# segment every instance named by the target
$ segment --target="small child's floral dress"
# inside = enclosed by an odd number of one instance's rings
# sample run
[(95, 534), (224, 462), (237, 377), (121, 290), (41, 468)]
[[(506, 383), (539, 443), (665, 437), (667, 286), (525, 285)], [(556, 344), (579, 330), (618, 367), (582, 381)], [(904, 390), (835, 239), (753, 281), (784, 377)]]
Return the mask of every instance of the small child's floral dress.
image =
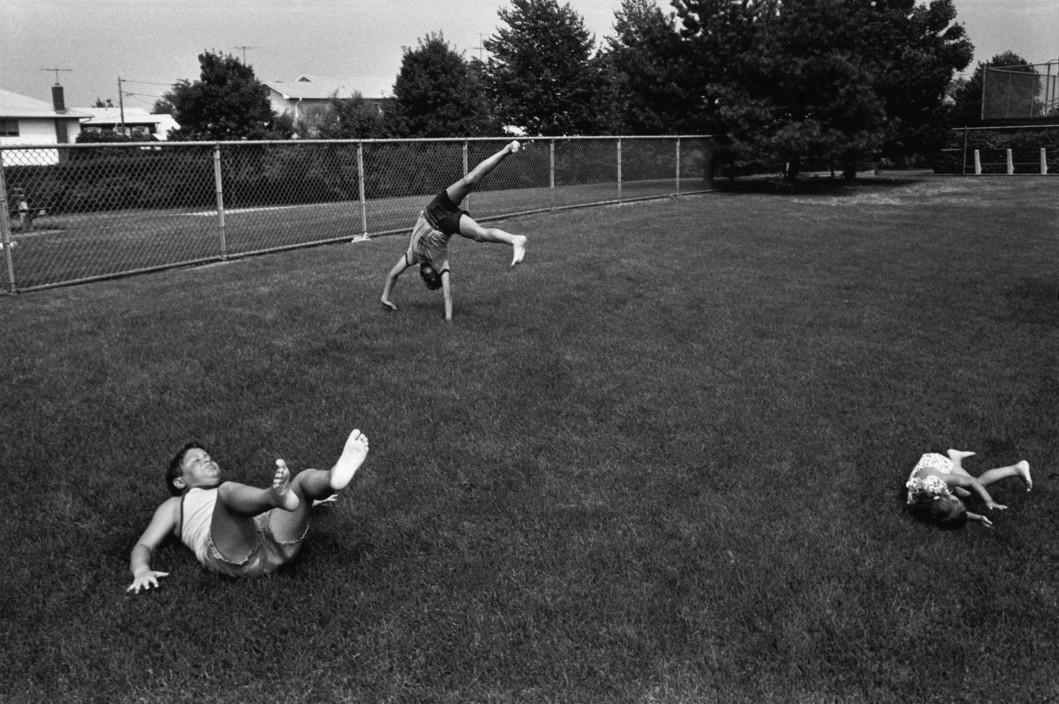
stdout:
[(946, 456), (936, 453), (927, 453), (922, 456), (911, 473), (906, 484), (908, 490), (907, 503), (911, 504), (928, 497), (933, 500), (937, 500), (952, 493), (943, 479), (933, 474), (921, 477), (919, 475), (921, 471), (931, 469), (946, 474), (951, 473), (954, 466), (952, 461)]

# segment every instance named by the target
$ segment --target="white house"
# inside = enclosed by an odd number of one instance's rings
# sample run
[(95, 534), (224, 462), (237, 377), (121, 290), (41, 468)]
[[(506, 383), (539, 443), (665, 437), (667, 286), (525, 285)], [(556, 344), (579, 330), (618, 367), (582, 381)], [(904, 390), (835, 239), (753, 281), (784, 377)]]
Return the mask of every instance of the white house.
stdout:
[[(26, 96), (0, 89), (0, 145), (71, 144), (80, 133), (80, 120), (91, 116), (78, 111), (66, 110), (62, 86), (57, 84), (52, 87), (53, 100), (51, 104)], [(61, 158), (59, 150), (43, 149), (39, 150), (15, 150), (2, 153), (6, 165), (20, 164), (39, 165), (57, 164)]]
[(81, 129), (85, 132), (107, 132), (124, 133), (135, 139), (149, 140), (154, 139), (164, 141), (168, 139), (168, 132), (180, 126), (169, 113), (153, 114), (142, 108), (129, 107), (125, 108), (105, 107), (99, 108), (91, 107), (89, 108), (76, 108), (78, 112), (85, 113), (90, 117), (81, 121)]
[(277, 114), (290, 113), (296, 121), (306, 115), (306, 110), (312, 107), (326, 105), (331, 97), (350, 98), (356, 93), (360, 93), (369, 104), (374, 104), (381, 113), (385, 105), (393, 98), (373, 97), (365, 96), (358, 86), (352, 81), (304, 74), (299, 76), (293, 81), (265, 81), (264, 85), (269, 89), (269, 97), (272, 108)]

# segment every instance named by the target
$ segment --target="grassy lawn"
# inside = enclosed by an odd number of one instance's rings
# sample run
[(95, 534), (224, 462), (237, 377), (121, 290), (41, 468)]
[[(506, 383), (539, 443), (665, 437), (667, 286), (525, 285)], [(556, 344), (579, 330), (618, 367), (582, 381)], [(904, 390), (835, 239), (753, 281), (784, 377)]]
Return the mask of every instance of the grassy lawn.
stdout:
[[(1059, 266), (1054, 179), (879, 179), (777, 195), (749, 190), (512, 218), (501, 226), (532, 237), (526, 264), (509, 271), (509, 250), (464, 240), (454, 243), (455, 321), (443, 324), (441, 299), (409, 271), (394, 291), (400, 312), (386, 313), (377, 302), (384, 278), (407, 244), (402, 235), (0, 298), (0, 452), (2, 568), (0, 699), (12, 702), (908, 702), (1045, 702), (1059, 697), (1056, 407), (1059, 403), (1056, 339)], [(278, 456), (297, 469), (330, 466), (353, 427), (371, 436), (371, 457), (335, 507), (319, 510), (298, 561), (268, 579), (238, 581), (206, 574), (181, 544), (161, 548), (153, 564), (170, 573), (157, 592), (127, 595), (129, 551), (165, 494), (163, 471), (172, 453), (191, 438), (205, 442), (233, 479), (264, 485)], [(904, 514), (901, 486), (921, 452), (972, 449), (971, 472), (1027, 459), (1035, 470), (1032, 494), (1015, 482), (995, 485), (996, 527), (944, 532), (914, 522)]]

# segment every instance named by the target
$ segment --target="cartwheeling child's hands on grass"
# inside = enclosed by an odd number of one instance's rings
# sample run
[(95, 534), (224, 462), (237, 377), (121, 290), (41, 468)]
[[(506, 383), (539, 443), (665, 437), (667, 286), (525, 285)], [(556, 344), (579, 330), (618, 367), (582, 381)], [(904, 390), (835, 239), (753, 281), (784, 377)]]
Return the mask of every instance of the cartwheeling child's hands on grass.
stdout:
[(999, 504), (992, 501), (988, 501), (985, 505), (987, 509), (992, 510), (1006, 510), (1008, 507), (1005, 505)]
[(969, 520), (980, 522), (984, 527), (991, 528), (994, 526), (990, 519), (983, 515), (968, 512), (967, 516)]
[(136, 575), (133, 583), (127, 588), (127, 592), (131, 591), (138, 594), (142, 590), (149, 591), (152, 587), (156, 589), (159, 588), (158, 578), (168, 576), (168, 573), (164, 572), (150, 570), (146, 570)]

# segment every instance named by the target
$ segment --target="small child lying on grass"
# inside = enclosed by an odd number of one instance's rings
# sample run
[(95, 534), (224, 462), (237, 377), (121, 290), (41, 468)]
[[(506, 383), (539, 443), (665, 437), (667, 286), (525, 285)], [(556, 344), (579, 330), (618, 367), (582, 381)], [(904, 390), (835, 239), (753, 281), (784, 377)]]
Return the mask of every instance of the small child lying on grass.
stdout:
[(368, 455), (368, 438), (355, 429), (348, 438), (340, 458), (331, 470), (307, 469), (292, 477), (284, 461), (279, 459), (270, 488), (258, 488), (222, 479), (221, 468), (200, 444), (190, 443), (180, 450), (171, 462), (166, 477), (167, 488), (174, 495), (159, 507), (131, 553), (130, 568), (135, 580), (126, 590), (136, 593), (158, 587), (158, 578), (169, 574), (151, 569), (151, 558), (156, 547), (170, 536), (177, 537), (193, 551), (206, 569), (231, 576), (255, 576), (270, 573), (295, 558), (308, 529), (309, 511), (314, 501), (324, 501), (347, 486)]
[(976, 453), (949, 449), (947, 457), (937, 453), (923, 454), (906, 483), (908, 508), (914, 516), (943, 528), (959, 528), (969, 520), (979, 522), (988, 527), (992, 527), (992, 522), (986, 516), (969, 512), (961, 499), (976, 495), (988, 510), (1005, 510), (1007, 506), (995, 503), (985, 487), (1003, 479), (1018, 477), (1025, 483), (1027, 491), (1033, 489), (1029, 463), (1024, 460), (1014, 465), (987, 470), (975, 478), (962, 468), (962, 460)]

